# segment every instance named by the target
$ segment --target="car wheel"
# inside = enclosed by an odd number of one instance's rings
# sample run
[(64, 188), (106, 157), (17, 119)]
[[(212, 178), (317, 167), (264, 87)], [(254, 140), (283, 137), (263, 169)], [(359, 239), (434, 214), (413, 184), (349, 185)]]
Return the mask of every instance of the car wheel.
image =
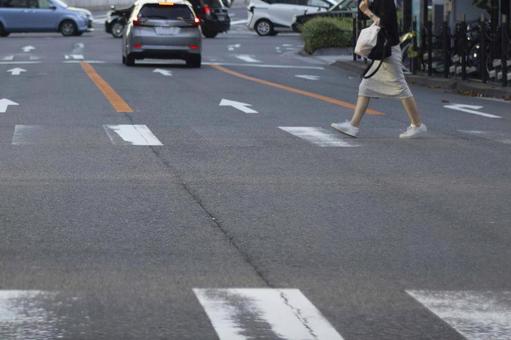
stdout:
[(112, 25), (111, 32), (112, 36), (115, 38), (120, 38), (123, 36), (125, 25), (121, 22), (117, 21)]
[(273, 34), (275, 32), (273, 26), (272, 22), (266, 19), (260, 19), (255, 25), (255, 29), (256, 33), (260, 36), (269, 36)]
[(193, 55), (189, 55), (186, 60), (186, 65), (189, 67), (196, 68), (200, 68), (201, 66), (201, 54), (191, 54)]
[(64, 20), (60, 25), (59, 29), (60, 33), (64, 36), (72, 36), (76, 35), (77, 31), (78, 31), (77, 28), (76, 24), (72, 21), (70, 20)]
[(203, 35), (207, 38), (215, 38), (217, 36), (218, 32), (208, 31), (210, 30), (205, 30), (204, 32), (203, 30)]
[(0, 37), (7, 37), (10, 33), (5, 31), (5, 30), (2, 24), (0, 24)]
[(125, 58), (125, 65), (130, 66), (134, 66), (135, 64), (135, 58), (132, 54), (128, 54)]

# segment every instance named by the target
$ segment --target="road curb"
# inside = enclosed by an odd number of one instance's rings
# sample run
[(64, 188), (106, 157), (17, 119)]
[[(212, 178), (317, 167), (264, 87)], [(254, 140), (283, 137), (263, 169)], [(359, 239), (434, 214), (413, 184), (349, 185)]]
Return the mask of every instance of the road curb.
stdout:
[[(409, 83), (430, 88), (451, 90), (463, 95), (470, 96), (476, 96), (502, 98), (502, 99), (511, 100), (511, 88), (500, 87), (489, 84), (480, 83), (473, 81), (463, 81), (459, 79), (449, 79), (429, 77), (420, 75), (413, 75), (405, 75), (406, 79)], [(363, 63), (343, 60), (339, 60), (330, 65), (353, 73), (360, 74), (365, 69), (367, 64)]]

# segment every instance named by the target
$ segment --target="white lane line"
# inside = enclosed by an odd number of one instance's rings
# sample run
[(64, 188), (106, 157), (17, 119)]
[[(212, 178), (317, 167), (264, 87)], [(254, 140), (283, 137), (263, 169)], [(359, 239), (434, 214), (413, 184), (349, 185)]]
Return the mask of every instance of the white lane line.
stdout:
[(499, 119), (503, 117), (500, 116), (482, 112), (475, 110), (479, 110), (483, 108), (483, 106), (475, 105), (455, 104), (451, 104), (449, 105), (444, 105), (444, 107), (450, 109), (459, 111), (467, 113), (484, 117), (489, 118)]
[(78, 64), (82, 62), (82, 61), (91, 64), (103, 64), (107, 63), (105, 61), (95, 60), (87, 60), (83, 59), (85, 60), (67, 60), (62, 62), (62, 63), (67, 64)]
[(341, 336), (331, 325), (316, 307), (297, 289), (194, 289), (195, 294), (206, 312), (220, 340), (278, 339), (289, 340), (343, 340)]
[(324, 70), (324, 67), (316, 66), (312, 66), (290, 65), (285, 65), (263, 64), (250, 64), (232, 63), (210, 62), (206, 62), (202, 64), (204, 65), (208, 65), (231, 66), (254, 67), (264, 68), (289, 69), (296, 69), (319, 70)]
[(79, 60), (83, 61), (84, 60), (84, 56), (81, 54), (66, 54), (65, 57), (66, 60)]
[(308, 80), (316, 81), (320, 79), (320, 76), (314, 75), (295, 75), (295, 77)]
[(26, 46), (22, 47), (23, 52), (29, 52), (36, 49), (34, 46), (28, 45), (30, 46)]
[(235, 55), (236, 58), (246, 62), (249, 63), (260, 63), (262, 62), (258, 60), (249, 55)]
[(242, 19), (244, 20), (239, 20), (231, 21), (231, 25), (239, 25), (246, 24), (248, 21), (248, 19)]
[(479, 137), (501, 143), (509, 145), (511, 145), (511, 136), (504, 134), (505, 133), (487, 131), (473, 130), (458, 130), (459, 132)]
[(19, 104), (6, 98), (2, 98), (1, 100), (0, 98), (0, 113), (5, 113), (7, 110), (9, 106), (19, 106)]
[(218, 106), (229, 106), (234, 107), (234, 108), (247, 114), (255, 114), (259, 112), (250, 108), (251, 104), (225, 99), (221, 99), (221, 101)]
[(56, 339), (65, 337), (60, 325), (61, 321), (56, 311), (58, 310), (55, 299), (55, 293), (32, 290), (0, 290), (0, 333), (3, 339)]
[(468, 340), (497, 339), (511, 339), (511, 291), (506, 291), (498, 293), (494, 292), (462, 291), (439, 291), (417, 290), (408, 290), (407, 293), (427, 308), (446, 322)]
[(317, 127), (280, 127), (278, 128), (293, 135), (297, 137), (305, 140), (321, 147), (357, 147), (360, 145), (350, 143), (345, 139), (340, 138), (338, 133), (335, 133), (325, 129)]
[(0, 65), (15, 65), (32, 64), (39, 64), (42, 62), (38, 61), (0, 61)]
[(158, 68), (153, 70), (153, 73), (158, 73), (164, 76), (165, 76), (169, 77), (173, 75), (171, 71), (163, 69), (160, 69)]
[(105, 130), (113, 145), (125, 145), (148, 146), (159, 146), (163, 145), (158, 139), (151, 131), (146, 125), (103, 125)]
[(26, 70), (21, 68), (15, 67), (17, 68), (14, 68), (6, 71), (9, 73), (11, 73), (11, 75), (16, 76), (20, 75), (22, 72), (26, 72)]

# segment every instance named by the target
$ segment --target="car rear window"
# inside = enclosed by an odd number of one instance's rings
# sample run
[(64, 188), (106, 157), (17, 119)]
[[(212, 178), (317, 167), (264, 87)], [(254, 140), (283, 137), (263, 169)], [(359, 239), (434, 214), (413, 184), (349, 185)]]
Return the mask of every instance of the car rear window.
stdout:
[(192, 12), (188, 6), (184, 5), (164, 5), (152, 4), (144, 5), (140, 11), (139, 16), (145, 18), (150, 19), (173, 20), (193, 20), (194, 16)]
[(216, 9), (222, 8), (223, 7), (220, 0), (204, 0), (204, 3), (210, 7)]

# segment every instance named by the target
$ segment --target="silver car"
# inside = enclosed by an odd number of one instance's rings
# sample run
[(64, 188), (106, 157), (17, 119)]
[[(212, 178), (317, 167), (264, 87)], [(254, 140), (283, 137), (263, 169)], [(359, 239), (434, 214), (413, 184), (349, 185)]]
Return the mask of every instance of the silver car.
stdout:
[(137, 59), (151, 58), (162, 59), (184, 59), (189, 67), (201, 67), (202, 40), (200, 28), (200, 21), (196, 16), (189, 2), (183, 0), (165, 1), (144, 0), (136, 2), (123, 37), (122, 63), (132, 67)]

